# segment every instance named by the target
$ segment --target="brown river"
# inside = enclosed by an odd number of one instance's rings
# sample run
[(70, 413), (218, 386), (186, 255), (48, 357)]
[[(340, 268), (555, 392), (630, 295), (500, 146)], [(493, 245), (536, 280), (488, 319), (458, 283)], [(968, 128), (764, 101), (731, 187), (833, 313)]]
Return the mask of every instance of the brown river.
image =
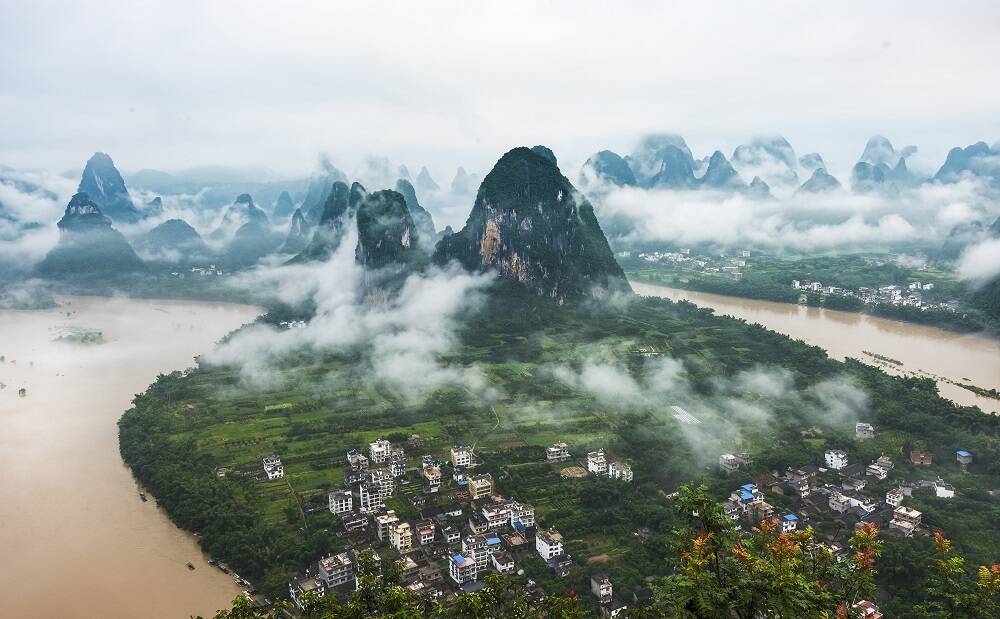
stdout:
[[(0, 384), (0, 468), (0, 617), (21, 618), (183, 618), (195, 614), (210, 616), (241, 592), (231, 577), (208, 565), (192, 536), (174, 527), (152, 499), (141, 501), (135, 481), (119, 456), (116, 422), (137, 392), (143, 391), (159, 373), (192, 366), (194, 355), (208, 352), (219, 338), (257, 315), (254, 307), (216, 303), (185, 302), (73, 297), (60, 300), (64, 306), (51, 310), (23, 311), (0, 310)], [(58, 336), (79, 333), (81, 329), (101, 331), (106, 343), (90, 344), (55, 342)]]
[[(700, 306), (713, 309), (718, 314), (731, 316), (755, 323), (827, 350), (831, 357), (839, 359), (850, 357), (878, 366), (893, 374), (912, 374), (936, 379), (941, 395), (963, 405), (977, 405), (985, 411), (1000, 413), (1000, 400), (979, 396), (955, 384), (959, 382), (985, 388), (1000, 388), (1000, 340), (979, 335), (963, 335), (936, 328), (855, 313), (821, 309), (791, 304), (754, 300), (631, 282), (635, 292), (643, 295), (664, 297), (675, 301), (685, 299)], [(887, 357), (898, 363), (888, 362), (874, 358), (871, 354)]]

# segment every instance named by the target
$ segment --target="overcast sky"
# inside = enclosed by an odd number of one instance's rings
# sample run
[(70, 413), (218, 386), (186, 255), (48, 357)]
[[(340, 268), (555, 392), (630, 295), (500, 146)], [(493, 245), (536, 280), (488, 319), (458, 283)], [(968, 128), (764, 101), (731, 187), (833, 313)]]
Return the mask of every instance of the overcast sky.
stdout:
[(308, 173), (322, 150), (348, 171), (369, 153), (414, 167), (425, 163), (446, 183), (457, 164), (482, 172), (508, 147), (541, 143), (551, 146), (562, 161), (574, 165), (602, 147), (627, 152), (643, 132), (678, 132), (686, 137), (698, 157), (720, 147), (729, 156), (733, 147), (757, 134), (785, 134), (799, 153), (819, 150), (836, 169), (852, 165), (870, 134), (883, 133), (898, 146), (917, 144), (923, 158), (939, 164), (950, 146), (1000, 138), (1000, 2), (749, 2), (623, 3), (601, 2), (220, 2), (56, 2), (3, 0), (0, 10), (0, 165), (54, 169), (78, 168), (95, 149), (109, 152), (123, 170), (172, 169), (201, 164), (262, 164), (291, 176)]

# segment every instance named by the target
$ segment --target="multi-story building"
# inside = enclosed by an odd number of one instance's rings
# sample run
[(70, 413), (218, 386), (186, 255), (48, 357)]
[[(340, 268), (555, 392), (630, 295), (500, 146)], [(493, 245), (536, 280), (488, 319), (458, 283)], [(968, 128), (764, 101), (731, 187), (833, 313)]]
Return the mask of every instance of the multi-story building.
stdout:
[(896, 488), (887, 492), (885, 501), (887, 505), (894, 508), (899, 507), (902, 503), (904, 498), (904, 494), (901, 489)]
[(384, 513), (375, 516), (376, 531), (379, 541), (388, 542), (390, 537), (390, 533), (400, 521), (394, 510), (389, 510)]
[(358, 496), (358, 505), (361, 512), (368, 513), (374, 511), (385, 506), (385, 501), (383, 497), (383, 488), (380, 484), (372, 482), (364, 482), (357, 485), (356, 493)]
[(449, 575), (456, 584), (462, 585), (476, 581), (478, 572), (475, 558), (471, 553), (464, 552), (453, 554), (449, 561)]
[(547, 561), (564, 553), (563, 542), (561, 534), (554, 530), (541, 530), (536, 535), (536, 550), (543, 559)]
[(422, 546), (428, 545), (433, 543), (435, 538), (435, 526), (433, 522), (429, 520), (416, 523), (416, 536), (419, 543)]
[(867, 440), (875, 437), (875, 429), (871, 424), (863, 422), (856, 422), (855, 437), (859, 440)]
[(387, 440), (379, 439), (369, 444), (369, 456), (372, 463), (377, 464), (385, 463), (388, 459), (392, 448), (391, 443)]
[(487, 522), (488, 530), (494, 531), (506, 526), (510, 523), (510, 507), (508, 503), (503, 502), (485, 505), (480, 509), (480, 514)]
[(873, 463), (866, 467), (866, 474), (870, 476), (874, 477), (878, 480), (885, 480), (888, 476), (888, 470), (881, 466), (877, 464)]
[(898, 531), (907, 537), (911, 536), (916, 529), (920, 527), (922, 519), (922, 513), (916, 510), (903, 506), (894, 508), (893, 517), (889, 524), (889, 529)]
[(535, 513), (534, 506), (513, 501), (510, 504), (510, 524), (515, 530), (522, 531), (528, 528), (535, 526)]
[(486, 569), (490, 551), (488, 541), (486, 537), (478, 534), (467, 536), (462, 539), (462, 549), (463, 553), (471, 553), (477, 564), (477, 568), (481, 571)]
[(833, 469), (838, 470), (842, 469), (848, 465), (848, 457), (845, 451), (839, 450), (826, 450), (825, 455), (825, 462), (827, 467)]
[(591, 473), (597, 475), (606, 475), (608, 468), (607, 460), (603, 448), (594, 452), (587, 453), (587, 470)]
[(409, 523), (399, 522), (389, 530), (390, 541), (390, 545), (400, 553), (404, 553), (413, 548), (413, 536), (412, 529)]
[(514, 560), (507, 552), (496, 552), (491, 555), (491, 561), (495, 570), (502, 574), (512, 573), (515, 568)]
[(728, 453), (720, 454), (719, 461), (719, 467), (720, 471), (726, 474), (729, 474), (739, 469), (739, 467), (735, 455)]
[(451, 456), (451, 463), (453, 467), (470, 467), (472, 464), (472, 452), (470, 447), (466, 446), (457, 446), (451, 448), (450, 452)]
[(831, 510), (840, 513), (844, 513), (850, 509), (851, 503), (849, 497), (839, 492), (831, 492), (828, 498), (828, 505)]
[(394, 478), (396, 478), (404, 476), (406, 472), (406, 461), (405, 454), (402, 448), (394, 448), (390, 451), (389, 458), (389, 466), (390, 472)]
[(387, 468), (383, 467), (374, 468), (369, 471), (369, 481), (376, 484), (380, 487), (381, 499), (383, 502), (392, 496), (395, 485), (395, 481), (391, 471)]
[(608, 478), (630, 482), (633, 478), (633, 473), (631, 468), (628, 464), (615, 460), (608, 462), (607, 471)]
[(318, 577), (324, 584), (327, 589), (338, 587), (349, 583), (353, 584), (355, 581), (355, 566), (350, 556), (346, 551), (339, 554), (327, 556), (319, 561), (318, 566)]
[(299, 610), (304, 610), (307, 594), (312, 596), (321, 597), (325, 596), (325, 589), (320, 578), (307, 575), (292, 581), (289, 586), (290, 598)]
[(796, 515), (792, 514), (785, 514), (781, 520), (782, 532), (787, 533), (791, 532), (797, 529), (798, 519)]
[(972, 463), (973, 458), (972, 454), (968, 451), (964, 450), (960, 450), (956, 452), (956, 458), (958, 462), (964, 466), (966, 466)]
[(445, 527), (442, 531), (442, 536), (445, 542), (448, 544), (456, 543), (460, 541), (461, 535), (460, 531), (453, 527)]
[(564, 442), (559, 442), (546, 449), (546, 460), (552, 462), (557, 462), (569, 459), (571, 455), (568, 450), (568, 445)]
[(473, 476), (469, 480), (469, 491), (470, 495), (473, 500), (492, 495), (494, 486), (492, 475), (487, 473)]
[(264, 471), (269, 481), (284, 478), (284, 473), (283, 466), (279, 456), (276, 454), (272, 454), (262, 459)]
[(592, 592), (598, 599), (600, 604), (607, 604), (613, 599), (613, 587), (608, 575), (601, 573), (591, 575), (590, 584)]
[(424, 463), (421, 469), (421, 474), (424, 480), (424, 488), (427, 493), (435, 493), (439, 491), (441, 484), (441, 470), (437, 465), (429, 463)]
[(335, 491), (329, 493), (328, 497), (329, 503), (329, 510), (333, 513), (337, 515), (353, 511), (353, 497), (351, 492), (347, 491)]
[(369, 459), (362, 453), (358, 450), (354, 449), (347, 452), (347, 461), (352, 471), (367, 471), (369, 467)]

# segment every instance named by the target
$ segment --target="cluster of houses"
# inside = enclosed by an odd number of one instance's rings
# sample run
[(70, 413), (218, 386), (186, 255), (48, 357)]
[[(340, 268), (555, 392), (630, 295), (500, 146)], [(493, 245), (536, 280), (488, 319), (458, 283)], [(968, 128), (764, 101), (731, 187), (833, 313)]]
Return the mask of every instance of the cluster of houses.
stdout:
[[(898, 486), (887, 491), (883, 500), (863, 494), (870, 481), (885, 481), (894, 467), (892, 460), (884, 455), (868, 464), (851, 464), (846, 450), (828, 449), (824, 451), (823, 466), (809, 465), (789, 469), (783, 474), (761, 475), (735, 489), (723, 505), (725, 513), (735, 521), (752, 525), (765, 518), (777, 518), (784, 532), (796, 530), (800, 518), (826, 514), (838, 519), (852, 518), (856, 521), (874, 522), (908, 537), (921, 530), (922, 516), (921, 511), (902, 505), (916, 488), (931, 492), (938, 498), (953, 498), (956, 489), (939, 477), (933, 480), (901, 481)], [(719, 459), (720, 472), (731, 474), (754, 463), (749, 454), (722, 454)], [(790, 496), (798, 512), (781, 514), (763, 498), (765, 489), (779, 495)], [(875, 429), (870, 423), (858, 422), (854, 430), (857, 440), (866, 440), (875, 437)], [(934, 457), (928, 452), (915, 449), (910, 452), (910, 461), (916, 465), (930, 465)], [(963, 468), (972, 463), (972, 453), (960, 449), (956, 454), (956, 460)]]
[[(480, 464), (469, 446), (453, 446), (449, 452), (450, 460), (442, 462), (427, 454), (409, 468), (404, 450), (381, 438), (369, 444), (367, 453), (352, 449), (346, 454), (345, 489), (328, 493), (329, 511), (339, 517), (349, 542), (349, 550), (319, 559), (290, 583), (291, 598), (301, 609), (306, 594), (348, 596), (357, 586), (357, 567), (361, 554), (370, 549), (378, 560), (399, 557), (404, 585), (412, 590), (447, 603), (461, 593), (475, 591), (483, 586), (482, 577), (488, 573), (523, 573), (518, 564), (536, 553), (552, 571), (565, 578), (574, 564), (557, 530), (537, 528), (534, 507), (498, 493), (492, 474), (474, 472)], [(393, 495), (411, 504), (420, 517), (416, 519), (403, 518), (386, 504)], [(631, 479), (631, 469), (616, 460), (605, 458), (604, 475)], [(570, 458), (566, 444), (558, 443), (546, 451), (547, 460), (560, 461)], [(534, 597), (545, 594), (530, 580), (525, 590)], [(625, 605), (612, 602), (609, 594), (607, 608), (623, 609)]]
[(271, 454), (262, 459), (264, 472), (268, 480), (274, 480), (284, 478), (284, 471), (282, 463), (279, 456), (276, 454)]
[(598, 476), (602, 476), (618, 480), (630, 482), (633, 480), (633, 473), (630, 465), (621, 461), (612, 454), (602, 449), (587, 454), (587, 468), (588, 472)]
[(179, 271), (171, 272), (170, 275), (177, 278), (182, 279), (189, 273), (192, 277), (197, 276), (220, 276), (224, 274), (222, 268), (218, 268), (213, 264), (206, 267), (191, 267), (187, 273)]
[(731, 257), (721, 253), (718, 257), (712, 256), (691, 256), (690, 249), (684, 248), (676, 252), (666, 252), (656, 251), (640, 253), (638, 257), (646, 262), (657, 263), (672, 263), (685, 270), (713, 274), (725, 274), (738, 282), (744, 276), (740, 269), (747, 266), (747, 260), (751, 254), (750, 250), (745, 249), (740, 251), (740, 257)]
[(875, 288), (861, 287), (855, 290), (834, 286), (823, 286), (820, 281), (800, 280), (796, 279), (791, 282), (792, 289), (809, 292), (855, 298), (866, 304), (876, 305), (881, 304), (931, 309), (933, 308), (955, 310), (957, 306), (954, 301), (937, 304), (924, 303), (921, 292), (934, 290), (934, 283), (926, 283), (914, 282), (905, 287), (897, 285), (886, 285)]

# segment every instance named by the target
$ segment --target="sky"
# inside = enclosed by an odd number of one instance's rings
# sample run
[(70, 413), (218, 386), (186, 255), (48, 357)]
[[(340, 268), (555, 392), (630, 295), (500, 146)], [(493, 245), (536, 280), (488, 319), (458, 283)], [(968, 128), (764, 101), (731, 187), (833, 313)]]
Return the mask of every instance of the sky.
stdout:
[(676, 132), (685, 136), (697, 157), (719, 148), (726, 153), (756, 135), (784, 134), (799, 152), (820, 151), (834, 169), (851, 167), (871, 134), (885, 134), (898, 146), (915, 143), (930, 167), (938, 166), (951, 146), (1000, 139), (1000, 2), (700, 2), (696, 3), (520, 2), (187, 2), (65, 2), (3, 0), (0, 13), (0, 164), (20, 168), (79, 169), (94, 150), (107, 151), (125, 172), (146, 168), (177, 169), (203, 164), (264, 165), (288, 177), (308, 174), (321, 151), (347, 170), (371, 154), (416, 168), (426, 164), (443, 185), (459, 165), (482, 174), (509, 147), (541, 143), (550, 146), (566, 165), (578, 165), (590, 154), (607, 147), (625, 153), (646, 132)]

